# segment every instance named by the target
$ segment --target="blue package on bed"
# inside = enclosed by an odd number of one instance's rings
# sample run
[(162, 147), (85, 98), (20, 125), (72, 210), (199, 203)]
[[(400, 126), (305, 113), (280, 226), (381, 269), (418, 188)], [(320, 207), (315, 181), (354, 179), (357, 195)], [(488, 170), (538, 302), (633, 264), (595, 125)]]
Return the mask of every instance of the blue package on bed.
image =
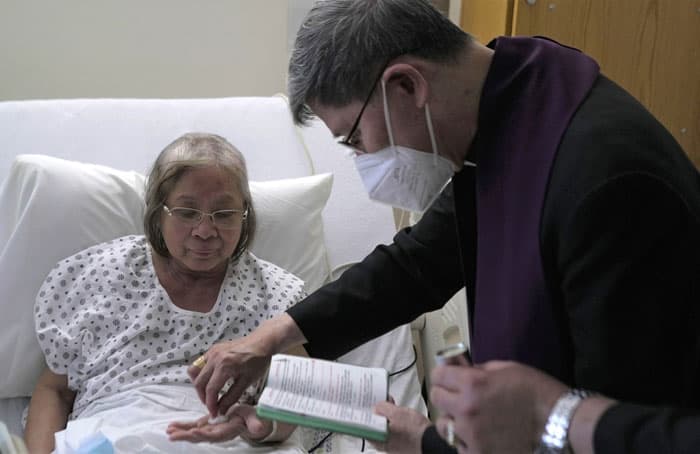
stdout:
[(113, 447), (111, 441), (100, 432), (97, 433), (84, 440), (76, 451), (76, 454), (114, 454)]

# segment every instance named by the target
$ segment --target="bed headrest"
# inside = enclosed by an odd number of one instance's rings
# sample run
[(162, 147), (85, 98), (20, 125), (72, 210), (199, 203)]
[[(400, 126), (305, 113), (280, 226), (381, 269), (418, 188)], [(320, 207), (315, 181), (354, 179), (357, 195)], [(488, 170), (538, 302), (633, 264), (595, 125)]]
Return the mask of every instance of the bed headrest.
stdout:
[(312, 164), (292, 120), (286, 100), (280, 96), (270, 97), (242, 97), (207, 99), (91, 99), (0, 102), (0, 181), (4, 180), (16, 154), (47, 154), (56, 157), (105, 165), (122, 170), (132, 170), (145, 173), (157, 155), (165, 146), (184, 133), (198, 131), (218, 134), (230, 141), (246, 156), (251, 180), (259, 181), (312, 175)]

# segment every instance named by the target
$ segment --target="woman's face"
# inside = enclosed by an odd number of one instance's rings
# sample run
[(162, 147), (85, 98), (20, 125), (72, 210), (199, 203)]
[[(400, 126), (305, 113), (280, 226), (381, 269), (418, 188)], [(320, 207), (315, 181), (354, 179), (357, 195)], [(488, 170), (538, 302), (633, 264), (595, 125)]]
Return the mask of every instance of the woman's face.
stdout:
[[(164, 240), (173, 260), (186, 269), (195, 272), (210, 272), (225, 268), (239, 241), (242, 228), (243, 217), (240, 213), (236, 215), (236, 220), (231, 228), (222, 228), (214, 225), (210, 216), (204, 216), (199, 224), (193, 226), (186, 223), (177, 216), (168, 214), (164, 209), (161, 215), (161, 227)], [(214, 166), (188, 170), (180, 178), (167, 198), (165, 204), (169, 209), (180, 208), (192, 208), (208, 213), (223, 210), (245, 210), (243, 197), (236, 189), (233, 176)]]

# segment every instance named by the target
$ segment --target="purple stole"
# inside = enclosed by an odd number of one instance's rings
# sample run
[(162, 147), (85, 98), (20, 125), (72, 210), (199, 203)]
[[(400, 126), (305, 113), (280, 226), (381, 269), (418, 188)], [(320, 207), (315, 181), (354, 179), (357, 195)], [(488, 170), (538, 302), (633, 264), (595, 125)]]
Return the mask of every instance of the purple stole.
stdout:
[[(559, 145), (571, 119), (589, 92), (599, 74), (598, 63), (579, 51), (542, 38), (515, 38), (498, 38), (489, 44), (495, 53), (482, 93), (477, 136), (471, 151), (477, 156), (476, 183), (476, 272), (475, 297), (470, 300), (471, 345), (474, 362), (482, 362), (494, 359), (521, 361), (568, 381), (572, 376), (571, 342), (561, 301), (554, 301), (544, 279), (540, 240), (540, 225), (549, 176)], [(466, 206), (456, 197), (458, 212)]]

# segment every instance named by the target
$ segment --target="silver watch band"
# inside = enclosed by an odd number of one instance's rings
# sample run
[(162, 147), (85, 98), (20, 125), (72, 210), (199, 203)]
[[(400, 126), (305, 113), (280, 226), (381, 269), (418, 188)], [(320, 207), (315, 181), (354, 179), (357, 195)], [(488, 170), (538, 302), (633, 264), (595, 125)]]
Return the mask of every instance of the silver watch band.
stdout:
[(577, 389), (571, 389), (558, 399), (549, 415), (547, 422), (538, 447), (535, 451), (535, 454), (565, 454), (570, 452), (568, 440), (568, 430), (574, 412), (583, 398), (589, 397), (592, 393), (588, 391)]

